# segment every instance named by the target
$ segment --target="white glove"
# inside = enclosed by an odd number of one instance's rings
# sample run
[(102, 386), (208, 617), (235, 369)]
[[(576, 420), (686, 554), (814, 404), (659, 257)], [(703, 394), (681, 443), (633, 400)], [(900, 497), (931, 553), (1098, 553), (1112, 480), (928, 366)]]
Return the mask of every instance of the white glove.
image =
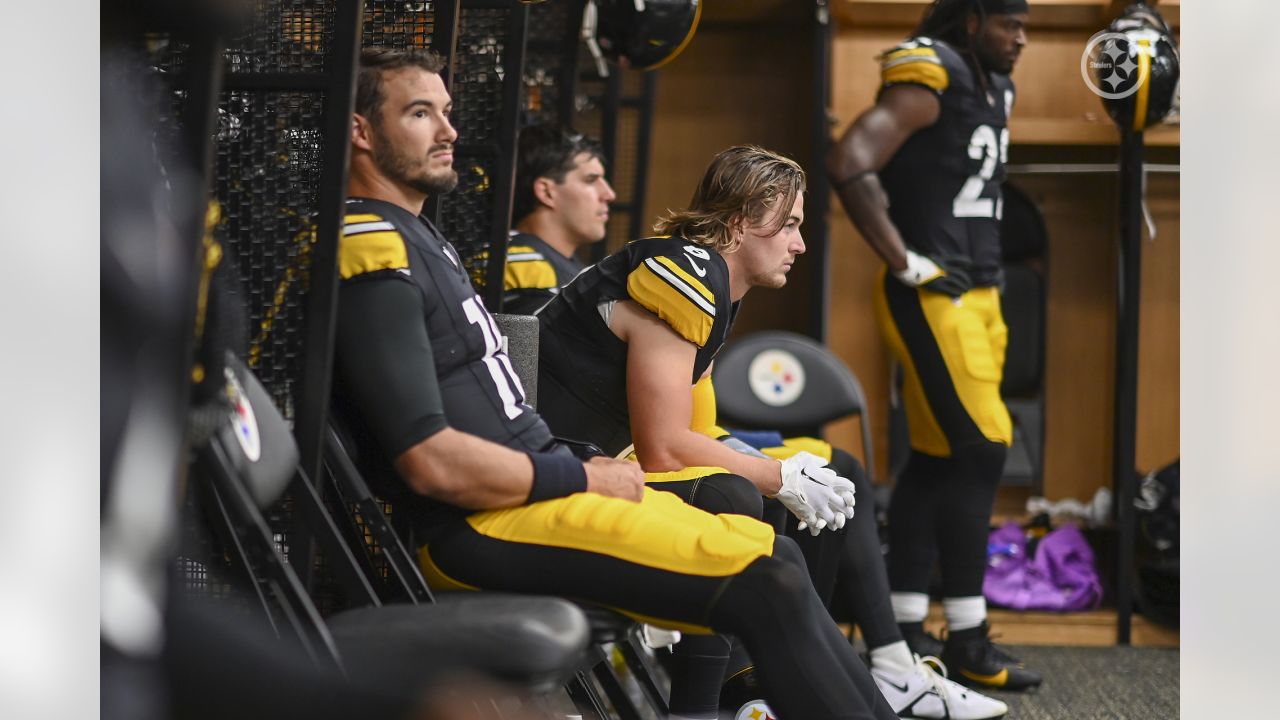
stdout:
[(727, 435), (719, 439), (720, 442), (731, 449), (750, 456), (765, 459), (772, 459), (756, 448), (737, 438), (731, 435)]
[(944, 272), (933, 260), (908, 249), (906, 255), (907, 265), (905, 269), (893, 273), (896, 278), (905, 284), (913, 287), (917, 287), (943, 275)]
[(808, 529), (815, 537), (824, 527), (839, 531), (854, 514), (855, 498), (855, 485), (826, 467), (826, 461), (812, 453), (801, 452), (781, 462), (782, 487), (776, 496), (800, 521), (798, 529)]
[(669, 630), (651, 625), (647, 624), (641, 624), (641, 637), (646, 646), (653, 649), (657, 649), (669, 647), (679, 643), (682, 638), (681, 632), (677, 630)]
[(946, 256), (928, 257), (907, 249), (906, 255), (907, 267), (893, 274), (896, 278), (907, 285), (946, 294), (952, 297), (960, 297), (973, 288), (970, 271), (972, 264), (967, 258), (955, 256)]

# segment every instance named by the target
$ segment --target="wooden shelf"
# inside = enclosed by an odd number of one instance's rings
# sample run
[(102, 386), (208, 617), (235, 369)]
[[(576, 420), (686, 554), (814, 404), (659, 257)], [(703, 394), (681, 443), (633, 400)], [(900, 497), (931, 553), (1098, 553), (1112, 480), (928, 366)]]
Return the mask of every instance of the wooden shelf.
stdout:
[[(1038, 645), (1076, 647), (1108, 647), (1116, 645), (1116, 611), (1106, 609), (1073, 613), (1026, 612), (989, 608), (988, 616), (992, 631), (1000, 645)], [(1157, 625), (1140, 615), (1133, 615), (1131, 630), (1131, 646), (1139, 647), (1180, 648), (1180, 631)], [(931, 601), (929, 614), (925, 621), (925, 628), (939, 638), (945, 625), (941, 604)], [(841, 623), (840, 628), (845, 634), (849, 634), (849, 626)]]
[[(1072, 613), (1027, 612), (990, 608), (988, 613), (993, 632), (999, 635), (998, 643), (1013, 645), (1045, 645), (1102, 647), (1115, 645), (1117, 614), (1114, 608)], [(1180, 630), (1158, 626), (1140, 615), (1133, 615), (1131, 630), (1131, 645), (1143, 647), (1180, 647)], [(930, 613), (925, 623), (927, 628), (936, 635), (945, 624), (941, 603), (931, 602)]]
[[(1115, 0), (1030, 0), (1030, 17), (1031, 29), (1063, 28), (1081, 28), (1096, 31), (1106, 26), (1126, 4)], [(832, 8), (835, 15), (842, 22), (864, 27), (912, 27), (918, 23), (928, 2), (924, 0), (832, 0)], [(1180, 26), (1180, 0), (1161, 0), (1157, 5), (1164, 19), (1175, 29)]]
[[(1119, 130), (1109, 117), (1100, 111), (1096, 116), (1073, 119), (1021, 117), (1015, 113), (1010, 120), (1010, 142), (1015, 145), (1117, 145), (1119, 141)], [(1149, 146), (1162, 146), (1177, 147), (1180, 143), (1180, 127), (1176, 125), (1159, 125), (1145, 131), (1144, 141)]]

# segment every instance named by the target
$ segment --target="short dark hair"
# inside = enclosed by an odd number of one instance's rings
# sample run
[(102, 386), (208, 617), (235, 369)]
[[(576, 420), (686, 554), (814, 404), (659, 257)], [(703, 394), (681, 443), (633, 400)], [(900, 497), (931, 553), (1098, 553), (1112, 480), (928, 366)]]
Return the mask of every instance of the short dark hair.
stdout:
[(430, 50), (412, 48), (408, 49), (395, 49), (374, 46), (363, 48), (360, 55), (355, 104), (355, 112), (367, 118), (376, 125), (379, 121), (381, 107), (385, 99), (383, 88), (383, 75), (388, 72), (408, 68), (418, 68), (430, 73), (439, 75), (446, 65), (445, 60), (438, 54)]
[(604, 162), (602, 147), (598, 141), (559, 124), (546, 123), (528, 127), (521, 131), (518, 143), (517, 169), (513, 205), (513, 223), (518, 222), (537, 208), (538, 202), (533, 191), (534, 182), (540, 178), (547, 178), (562, 184), (567, 173), (575, 168), (574, 160), (583, 152)]

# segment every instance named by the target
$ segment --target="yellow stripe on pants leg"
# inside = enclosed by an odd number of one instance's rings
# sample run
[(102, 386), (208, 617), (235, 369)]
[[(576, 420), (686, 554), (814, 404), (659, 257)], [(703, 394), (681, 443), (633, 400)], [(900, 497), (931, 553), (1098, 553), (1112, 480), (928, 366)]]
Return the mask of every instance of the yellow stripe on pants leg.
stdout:
[(1005, 351), (1007, 344), (1007, 331), (1000, 309), (998, 290), (994, 286), (972, 289), (955, 301), (947, 295), (919, 290), (921, 307), (941, 353), (957, 396), (968, 415), (988, 440), (1009, 445), (1012, 439), (1011, 420), (1000, 393)]
[(739, 573), (759, 557), (772, 555), (774, 536), (772, 526), (742, 515), (714, 515), (685, 504), (678, 496), (646, 487), (640, 503), (584, 492), (515, 508), (474, 513), (465, 520), (479, 534), (503, 541), (572, 549), (603, 555), (657, 569), (705, 577), (723, 577)]
[(889, 308), (885, 290), (887, 268), (881, 267), (873, 295), (873, 307), (876, 319), (887, 344), (904, 371), (902, 398), (907, 417), (911, 447), (921, 452), (938, 457), (948, 457), (952, 454), (950, 444), (928, 401), (914, 361), (910, 354)]

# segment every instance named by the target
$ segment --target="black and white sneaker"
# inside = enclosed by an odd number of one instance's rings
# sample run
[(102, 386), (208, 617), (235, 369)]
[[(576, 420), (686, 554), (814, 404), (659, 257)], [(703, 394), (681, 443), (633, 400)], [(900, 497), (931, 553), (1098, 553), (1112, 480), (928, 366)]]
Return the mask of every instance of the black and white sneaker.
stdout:
[(921, 658), (915, 655), (913, 666), (898, 672), (880, 667), (871, 668), (871, 673), (880, 691), (890, 706), (899, 717), (923, 720), (992, 720), (1004, 717), (1008, 710), (1006, 704), (964, 687), (946, 678), (946, 669), (937, 658)]
[(990, 638), (988, 625), (985, 620), (981, 625), (975, 628), (948, 633), (942, 658), (957, 680), (969, 686), (1008, 690), (1022, 690), (1037, 687), (1042, 683), (1043, 677), (1038, 671), (1028, 668), (1018, 659), (995, 645)]

